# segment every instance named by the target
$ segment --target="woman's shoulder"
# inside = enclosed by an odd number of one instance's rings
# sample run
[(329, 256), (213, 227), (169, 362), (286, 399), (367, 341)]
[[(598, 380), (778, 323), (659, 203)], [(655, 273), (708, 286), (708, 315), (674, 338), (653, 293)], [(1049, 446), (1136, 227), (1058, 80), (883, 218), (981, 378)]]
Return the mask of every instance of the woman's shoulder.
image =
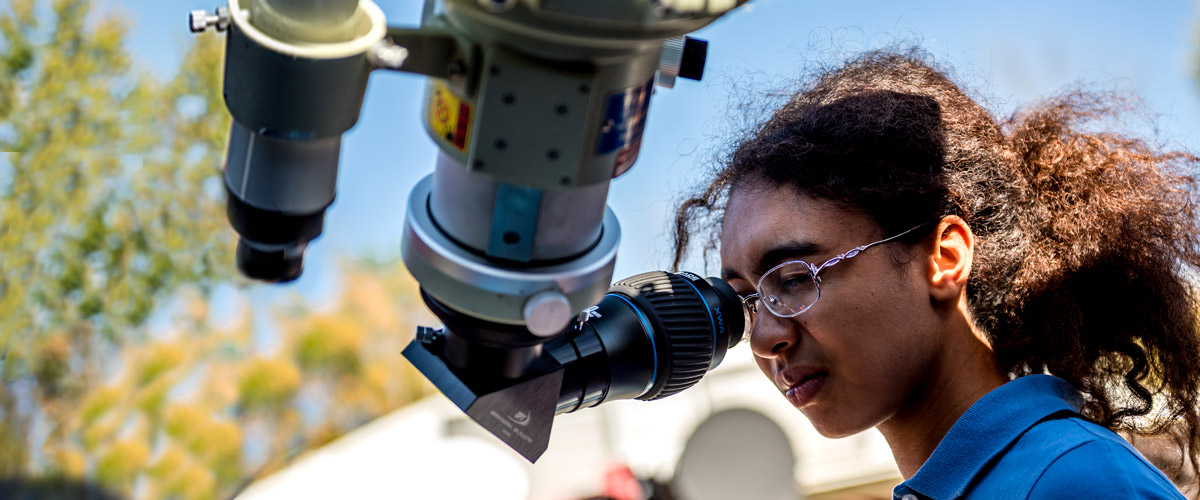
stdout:
[(1077, 416), (1046, 420), (1033, 427), (1016, 442), (1005, 458), (1018, 461), (1045, 463), (1038, 475), (1029, 477), (1033, 480), (1028, 499), (1089, 498), (1112, 498), (1183, 499), (1182, 495), (1164, 474), (1151, 464), (1128, 442), (1110, 430)]

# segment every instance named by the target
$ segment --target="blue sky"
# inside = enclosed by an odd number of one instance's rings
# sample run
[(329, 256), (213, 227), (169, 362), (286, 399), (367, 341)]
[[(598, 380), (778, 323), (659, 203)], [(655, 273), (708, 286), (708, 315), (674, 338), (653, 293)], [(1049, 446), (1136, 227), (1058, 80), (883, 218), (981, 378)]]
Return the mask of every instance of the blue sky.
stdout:
[[(786, 87), (806, 65), (840, 60), (849, 54), (898, 42), (920, 45), (956, 70), (958, 81), (985, 99), (991, 109), (1003, 114), (1076, 83), (1137, 93), (1158, 116), (1158, 139), (1200, 149), (1200, 89), (1193, 77), (1198, 25), (1197, 2), (1181, 0), (1148, 2), (1015, 0), (989, 3), (958, 0), (827, 2), (792, 0), (755, 0), (695, 35), (710, 41), (709, 61), (704, 82), (681, 81), (673, 90), (660, 89), (653, 99), (641, 157), (631, 171), (613, 182), (608, 201), (620, 220), (623, 234), (615, 279), (670, 264), (669, 224), (673, 205), (683, 192), (697, 184), (712, 151), (744, 120), (732, 104), (754, 100), (765, 92)], [(374, 73), (359, 124), (344, 137), (337, 201), (327, 214), (325, 235), (311, 246), (306, 275), (295, 286), (309, 294), (336, 293), (336, 277), (329, 264), (338, 255), (369, 255), (401, 265), (399, 247), (406, 198), (413, 184), (432, 171), (436, 151), (419, 124), (419, 110), (424, 82), (413, 75)], [(165, 79), (177, 66), (190, 37), (185, 24), (188, 10), (219, 6), (218, 0), (95, 0), (101, 12), (119, 12), (133, 23), (127, 45), (139, 64)], [(393, 25), (417, 25), (421, 0), (383, 0), (379, 2)]]

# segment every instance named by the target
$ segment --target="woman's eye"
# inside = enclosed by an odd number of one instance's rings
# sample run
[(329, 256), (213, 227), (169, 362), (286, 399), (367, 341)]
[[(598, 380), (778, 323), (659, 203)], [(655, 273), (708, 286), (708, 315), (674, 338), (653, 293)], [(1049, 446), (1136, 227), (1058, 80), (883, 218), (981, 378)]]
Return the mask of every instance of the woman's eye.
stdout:
[(809, 286), (813, 281), (809, 273), (795, 273), (783, 277), (781, 284), (781, 288), (784, 293), (798, 289), (801, 287)]

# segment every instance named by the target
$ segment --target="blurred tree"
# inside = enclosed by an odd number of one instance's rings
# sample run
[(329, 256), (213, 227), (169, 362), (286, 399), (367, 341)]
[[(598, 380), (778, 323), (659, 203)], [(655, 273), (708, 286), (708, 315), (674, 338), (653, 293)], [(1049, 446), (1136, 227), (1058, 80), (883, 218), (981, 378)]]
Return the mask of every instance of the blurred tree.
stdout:
[[(416, 284), (401, 267), (356, 262), (343, 265), (339, 298), (316, 309), (296, 295), (266, 310), (252, 310), (244, 294), (235, 320), (224, 326), (212, 326), (207, 319), (207, 299), (200, 293), (186, 292), (171, 313), (172, 330), (156, 334), (156, 340), (122, 350), (120, 357), (125, 369), (110, 382), (86, 391), (81, 406), (62, 424), (70, 439), (53, 453), (70, 473), (89, 475), (107, 487), (140, 498), (224, 498), (251, 480), (276, 470), (301, 453), (325, 444), (352, 429), (431, 392), (429, 385), (400, 355), (417, 324), (429, 324), (435, 319), (418, 306)], [(275, 326), (271, 348), (261, 348), (263, 332), (255, 327), (255, 316), (267, 317)], [(128, 488), (135, 483), (145, 485), (138, 492)]]
[(173, 80), (165, 84), (137, 71), (122, 48), (126, 26), (117, 20), (89, 15), (88, 0), (11, 0), (9, 10), (0, 10), (0, 151), (12, 152), (0, 158), (0, 410), (0, 478), (23, 478), (43, 489), (47, 479), (76, 484), (80, 478), (132, 498), (210, 498), (228, 495), (257, 475), (274, 470), (293, 457), (428, 392), (423, 380), (399, 355), (416, 324), (409, 311), (420, 311), (415, 285), (399, 265), (350, 264), (342, 271), (343, 295), (316, 311), (301, 298), (255, 310), (243, 303), (234, 320), (213, 325), (209, 302), (216, 287), (231, 284), (247, 288), (233, 270), (233, 236), (223, 214), (222, 163), (229, 118), (221, 99), (222, 36), (198, 36)]
[[(0, 473), (53, 469), (55, 458), (42, 455), (40, 446), (23, 446), (10, 440), (64, 440), (60, 426), (34, 426), (35, 422), (58, 422), (76, 406), (86, 385), (103, 375), (110, 354), (138, 337), (150, 312), (184, 282), (204, 288), (231, 277), (231, 236), (222, 218), (219, 170), (229, 118), (220, 101), (220, 45), (214, 39), (202, 39), (188, 55), (176, 78), (166, 86), (131, 72), (131, 62), (122, 47), (126, 26), (114, 18), (90, 18), (87, 0), (53, 0), (49, 5), (31, 0), (11, 0), (10, 9), (0, 14), (0, 150), (12, 152), (0, 166), (0, 287), (0, 378), (7, 384), (0, 396), (0, 410), (15, 434), (0, 433)], [(38, 404), (22, 407), (17, 401), (22, 395)], [(165, 193), (193, 193), (188, 196), (169, 196)]]

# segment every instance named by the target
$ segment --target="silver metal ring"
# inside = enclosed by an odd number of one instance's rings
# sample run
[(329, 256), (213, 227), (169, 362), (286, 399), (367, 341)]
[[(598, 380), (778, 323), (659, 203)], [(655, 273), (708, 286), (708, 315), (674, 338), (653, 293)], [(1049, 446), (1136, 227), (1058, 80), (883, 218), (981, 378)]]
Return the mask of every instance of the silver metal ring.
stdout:
[(548, 266), (519, 268), (501, 266), (465, 249), (450, 239), (437, 228), (429, 214), (428, 201), (433, 185), (432, 173), (420, 181), (411, 191), (402, 245), (402, 258), (412, 274), (427, 292), (454, 309), (487, 320), (513, 324), (524, 324), (523, 309), (527, 298), (542, 291), (558, 291), (567, 297), (575, 314), (601, 300), (611, 282), (620, 235), (619, 225), (613, 212), (606, 207), (601, 238), (591, 250), (571, 261)]

